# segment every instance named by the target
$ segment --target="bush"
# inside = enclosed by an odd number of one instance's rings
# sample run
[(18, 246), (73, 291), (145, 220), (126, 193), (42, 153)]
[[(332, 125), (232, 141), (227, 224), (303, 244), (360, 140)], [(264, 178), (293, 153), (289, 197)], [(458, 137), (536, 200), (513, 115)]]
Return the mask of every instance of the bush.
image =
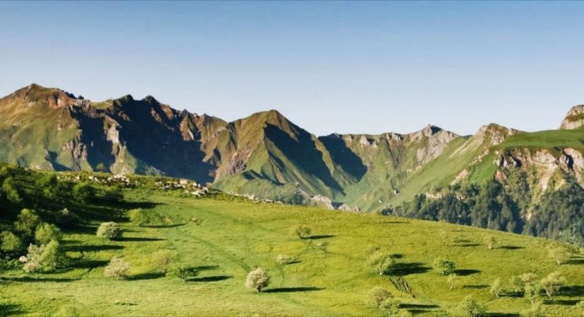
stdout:
[(434, 260), (433, 266), (434, 270), (440, 274), (447, 276), (454, 273), (455, 271), (455, 266), (454, 262), (446, 260), (442, 258), (438, 258)]
[(167, 250), (160, 250), (152, 254), (152, 263), (154, 267), (162, 273), (165, 274), (167, 273), (169, 267), (173, 261), (174, 258), (174, 254)]
[(60, 225), (62, 227), (71, 229), (76, 227), (80, 224), (81, 220), (77, 215), (70, 211), (66, 208), (64, 208), (57, 213), (56, 218), (56, 223)]
[(266, 271), (260, 267), (259, 267), (249, 273), (247, 276), (245, 285), (247, 288), (256, 289), (258, 293), (264, 288), (268, 286), (270, 282), (270, 278)]
[(372, 289), (371, 289), (368, 294), (368, 304), (381, 308), (383, 307), (382, 305), (384, 302), (392, 297), (390, 293), (385, 289), (381, 287), (376, 287)]
[(14, 227), (17, 232), (21, 233), (24, 238), (28, 239), (33, 237), (36, 227), (40, 224), (41, 220), (34, 210), (22, 209), (15, 222)]
[(0, 249), (5, 252), (14, 253), (22, 250), (23, 247), (21, 239), (13, 233), (9, 231), (5, 231), (0, 234), (1, 243), (0, 248)]
[(129, 217), (131, 222), (136, 225), (140, 226), (144, 224), (148, 223), (148, 218), (143, 209), (139, 208), (137, 209), (133, 209), (128, 212)]
[(39, 246), (32, 244), (28, 247), (28, 253), (26, 257), (26, 262), (23, 267), (24, 271), (29, 273), (38, 272), (51, 272), (65, 264), (65, 257), (61, 250), (58, 241), (53, 240), (48, 243)]
[(490, 294), (496, 297), (499, 297), (502, 293), (503, 292), (500, 278), (496, 278), (490, 288), (489, 291)]
[(466, 296), (464, 300), (459, 304), (459, 308), (462, 312), (466, 313), (471, 317), (479, 317), (484, 315), (486, 311), (486, 307), (482, 304), (473, 299), (471, 295), (467, 296)]
[(296, 260), (295, 258), (287, 255), (281, 254), (276, 257), (276, 263), (280, 265), (285, 265), (290, 264), (295, 262)]
[(177, 266), (171, 270), (171, 275), (176, 277), (180, 279), (184, 282), (186, 282), (190, 279), (198, 275), (199, 271), (195, 268), (190, 266)]
[(97, 236), (104, 239), (114, 240), (122, 237), (122, 230), (118, 224), (114, 222), (105, 222), (107, 223), (102, 223), (99, 227), (96, 233)]
[(109, 264), (105, 267), (104, 271), (104, 275), (107, 277), (111, 277), (115, 278), (119, 280), (127, 279), (127, 272), (130, 268), (130, 264), (126, 262), (122, 259), (117, 257), (115, 257), (110, 260)]
[(305, 225), (301, 225), (297, 227), (296, 227), (294, 231), (296, 234), (300, 239), (304, 239), (310, 237), (311, 233), (311, 228)]
[(374, 270), (381, 275), (388, 273), (392, 269), (395, 264), (394, 256), (389, 251), (378, 250), (371, 254), (368, 260), (368, 265)]
[(41, 223), (36, 229), (35, 236), (35, 240), (40, 243), (42, 244), (46, 244), (53, 240), (57, 241), (60, 240), (61, 236), (61, 232), (55, 225), (46, 223)]
[(559, 272), (553, 272), (548, 275), (548, 276), (541, 280), (540, 284), (543, 288), (545, 291), (547, 296), (551, 298), (555, 293), (559, 291), (562, 286), (566, 283), (566, 278), (561, 276)]
[(494, 248), (497, 242), (496, 237), (492, 235), (489, 234), (484, 237), (484, 241), (488, 249), (490, 250)]

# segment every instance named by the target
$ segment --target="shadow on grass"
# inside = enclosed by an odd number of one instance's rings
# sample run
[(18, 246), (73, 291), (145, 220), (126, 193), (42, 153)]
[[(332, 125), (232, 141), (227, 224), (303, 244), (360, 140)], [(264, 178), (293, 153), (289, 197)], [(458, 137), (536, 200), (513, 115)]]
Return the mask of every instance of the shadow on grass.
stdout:
[(20, 305), (12, 304), (0, 304), (0, 316), (11, 316), (20, 315), (24, 313), (24, 312), (20, 310)]
[(313, 235), (308, 237), (305, 239), (311, 240), (315, 240), (331, 238), (336, 237), (333, 235)]
[(64, 251), (69, 252), (93, 252), (109, 250), (120, 250), (124, 248), (123, 246), (115, 245), (71, 245), (69, 246), (65, 246), (63, 247)]
[(574, 297), (577, 296), (583, 296), (584, 294), (584, 286), (565, 286), (567, 287), (562, 287), (560, 292), (559, 293), (564, 296)]
[(467, 276), (477, 274), (481, 272), (480, 270), (468, 269), (458, 269), (460, 270), (455, 270), (454, 273), (459, 276)]
[(421, 314), (426, 314), (433, 311), (438, 308), (440, 308), (440, 306), (432, 304), (400, 304), (399, 307), (407, 310), (414, 315)]
[(494, 312), (492, 313), (488, 313), (483, 316), (488, 317), (519, 317), (520, 315), (521, 314), (511, 313), (500, 313)]
[(65, 278), (50, 278), (38, 277), (24, 276), (20, 276), (18, 277), (2, 277), (1, 280), (15, 282), (26, 282), (24, 283), (33, 282), (33, 283), (40, 282), (53, 282), (62, 283), (76, 281), (79, 279)]
[(115, 240), (115, 241), (126, 242), (145, 242), (160, 241), (164, 241), (165, 239), (156, 238), (138, 237), (123, 237)]
[(308, 292), (319, 291), (324, 290), (324, 288), (314, 287), (285, 287), (281, 288), (277, 288), (269, 289), (262, 292), (269, 293), (287, 293), (304, 292)]
[(579, 300), (568, 300), (550, 299), (546, 299), (548, 300), (544, 300), (544, 304), (547, 305), (554, 305), (569, 306), (573, 306), (579, 303), (581, 301)]
[(453, 246), (458, 247), (476, 247), (480, 245), (481, 244), (475, 243), (463, 243), (459, 244), (453, 244)]
[(461, 288), (466, 289), (486, 289), (490, 287), (487, 285), (465, 285)]
[(180, 223), (178, 224), (157, 225), (147, 225), (149, 224), (144, 225), (140, 225), (140, 227), (149, 228), (156, 228), (160, 229), (169, 228), (173, 228), (180, 227), (186, 225), (185, 223)]
[(584, 258), (574, 257), (573, 257), (566, 261), (565, 264), (574, 265), (584, 265)]
[(85, 261), (81, 261), (73, 262), (70, 266), (70, 268), (93, 269), (98, 267), (105, 266), (110, 262), (106, 260), (87, 260)]
[(193, 268), (197, 271), (202, 271), (215, 270), (219, 268), (219, 266), (215, 265), (205, 265), (201, 266), (197, 266)]
[(524, 297), (524, 293), (523, 291), (519, 292), (511, 291), (507, 291), (509, 292), (504, 292), (499, 296), (504, 297), (516, 298), (520, 298)]
[(164, 273), (156, 272), (150, 272), (148, 273), (136, 274), (129, 277), (129, 280), (149, 280), (161, 278), (165, 277), (165, 275)]
[(64, 231), (69, 233), (82, 234), (95, 235), (98, 228), (97, 226), (87, 225), (82, 225), (75, 228), (69, 229), (65, 229)]
[(188, 281), (195, 282), (216, 282), (225, 280), (233, 278), (231, 277), (233, 276), (220, 275), (218, 276), (212, 276), (196, 278), (192, 278)]
[(501, 246), (498, 248), (502, 249), (511, 250), (515, 250), (524, 249), (525, 247), (518, 246), (506, 245), (505, 246)]
[(431, 269), (429, 267), (425, 267), (423, 263), (415, 262), (413, 263), (396, 263), (392, 270), (390, 271), (391, 275), (401, 276), (405, 276), (413, 274), (422, 274), (427, 272)]

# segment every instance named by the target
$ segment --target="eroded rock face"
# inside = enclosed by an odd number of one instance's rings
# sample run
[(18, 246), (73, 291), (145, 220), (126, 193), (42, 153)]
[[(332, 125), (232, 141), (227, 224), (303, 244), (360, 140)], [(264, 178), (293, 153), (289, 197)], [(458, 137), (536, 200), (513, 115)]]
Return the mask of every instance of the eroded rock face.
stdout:
[(561, 124), (560, 129), (568, 130), (577, 129), (583, 126), (584, 124), (584, 105), (579, 105), (575, 106), (570, 110)]

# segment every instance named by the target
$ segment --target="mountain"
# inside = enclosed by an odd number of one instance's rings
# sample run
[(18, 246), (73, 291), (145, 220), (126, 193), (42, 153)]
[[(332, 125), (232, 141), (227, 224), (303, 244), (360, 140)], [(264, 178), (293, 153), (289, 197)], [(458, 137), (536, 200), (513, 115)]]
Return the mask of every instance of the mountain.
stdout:
[[(117, 99), (95, 102), (59, 89), (32, 84), (0, 99), (0, 161), (14, 163), (25, 167), (61, 171), (69, 170), (100, 171), (122, 174), (164, 175), (192, 179), (225, 191), (291, 203), (321, 206), (346, 210), (391, 211), (421, 195), (431, 199), (438, 199), (453, 186), (479, 185), (495, 180), (505, 185), (512, 174), (525, 173), (530, 190), (528, 199), (536, 204), (549, 190), (558, 190), (570, 178), (582, 185), (584, 169), (584, 105), (572, 108), (558, 130), (529, 133), (493, 124), (482, 127), (473, 136), (460, 136), (432, 125), (410, 134), (386, 133), (378, 135), (356, 134), (335, 134), (318, 137), (291, 122), (276, 110), (256, 113), (246, 118), (228, 122), (215, 117), (176, 110), (150, 96), (138, 101), (129, 95)], [(523, 210), (522, 217), (526, 217), (533, 211)]]

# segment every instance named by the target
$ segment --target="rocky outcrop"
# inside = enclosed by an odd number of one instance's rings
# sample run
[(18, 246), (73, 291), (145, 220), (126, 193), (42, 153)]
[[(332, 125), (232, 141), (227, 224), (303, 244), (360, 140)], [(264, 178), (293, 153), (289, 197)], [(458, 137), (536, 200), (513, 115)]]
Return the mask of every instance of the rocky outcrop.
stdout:
[(561, 124), (560, 129), (566, 130), (570, 130), (577, 129), (584, 126), (584, 105), (575, 106), (570, 110)]

